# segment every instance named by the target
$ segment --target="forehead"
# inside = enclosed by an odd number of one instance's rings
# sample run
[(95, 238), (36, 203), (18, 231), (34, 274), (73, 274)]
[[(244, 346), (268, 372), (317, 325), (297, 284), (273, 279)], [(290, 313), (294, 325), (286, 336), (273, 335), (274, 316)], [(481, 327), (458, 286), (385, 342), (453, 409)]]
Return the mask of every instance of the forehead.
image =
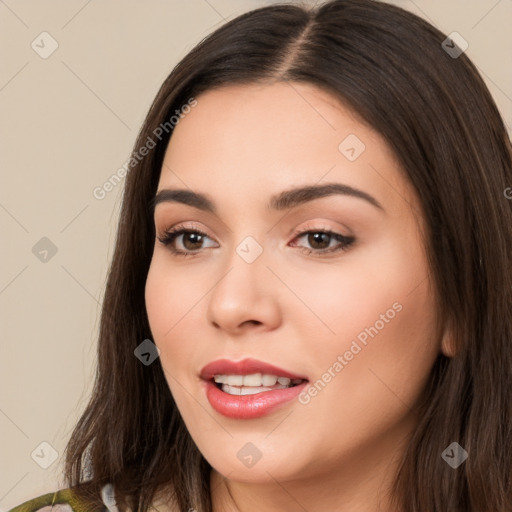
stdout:
[(166, 152), (160, 178), (159, 188), (184, 187), (218, 196), (220, 202), (236, 196), (242, 201), (250, 201), (256, 197), (269, 196), (292, 185), (308, 185), (325, 181), (334, 181), (366, 190), (398, 215), (405, 208), (411, 208), (415, 200), (414, 193), (390, 148), (383, 138), (336, 98), (320, 88), (304, 83), (279, 82), (271, 84), (231, 85), (205, 92), (196, 98), (197, 104), (188, 114), (184, 114), (175, 128)]

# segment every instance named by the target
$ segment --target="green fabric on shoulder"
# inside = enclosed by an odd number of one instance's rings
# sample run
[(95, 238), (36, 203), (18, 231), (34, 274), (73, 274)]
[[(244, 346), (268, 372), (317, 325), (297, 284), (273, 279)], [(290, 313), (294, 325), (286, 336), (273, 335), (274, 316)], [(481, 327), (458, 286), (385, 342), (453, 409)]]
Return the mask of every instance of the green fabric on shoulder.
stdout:
[(62, 489), (54, 493), (49, 493), (29, 500), (17, 506), (9, 511), (7, 512), (35, 512), (42, 508), (49, 506), (54, 507), (58, 505), (66, 504), (70, 506), (73, 512), (99, 512), (105, 510), (106, 506), (98, 506), (98, 504), (78, 496), (76, 494), (72, 489), (66, 488), (68, 489)]

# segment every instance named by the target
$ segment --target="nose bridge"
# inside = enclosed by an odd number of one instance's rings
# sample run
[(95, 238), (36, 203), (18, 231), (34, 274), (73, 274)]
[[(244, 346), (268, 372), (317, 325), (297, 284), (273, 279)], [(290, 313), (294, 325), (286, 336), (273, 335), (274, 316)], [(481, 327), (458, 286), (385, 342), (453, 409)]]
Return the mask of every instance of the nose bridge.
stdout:
[(276, 298), (270, 291), (275, 287), (269, 281), (273, 277), (271, 272), (266, 268), (267, 260), (263, 245), (253, 235), (246, 235), (237, 243), (226, 257), (222, 265), (223, 270), (222, 275), (215, 285), (209, 298), (208, 311), (209, 320), (218, 326), (230, 330), (235, 329), (243, 323), (249, 321), (261, 323), (274, 323), (278, 315), (278, 309)]
[(219, 295), (230, 295), (234, 294), (241, 299), (251, 297), (256, 298), (266, 277), (265, 272), (269, 273), (265, 265), (266, 261), (264, 254), (263, 245), (258, 242), (255, 237), (249, 235), (244, 237), (241, 241), (234, 245), (229, 254), (227, 254), (223, 266), (224, 269), (223, 276), (213, 290), (214, 294)]
[[(235, 267), (237, 272), (245, 274), (247, 279), (251, 279), (254, 274), (264, 274), (265, 266), (267, 255), (264, 249), (264, 245), (268, 245), (266, 242), (266, 233), (261, 220), (255, 219), (254, 211), (257, 211), (258, 205), (258, 201), (248, 198), (245, 204), (239, 203), (236, 210), (238, 213), (237, 218), (231, 219), (231, 223), (230, 243), (225, 247), (226, 269), (230, 269)], [(235, 271), (234, 268), (230, 273)]]

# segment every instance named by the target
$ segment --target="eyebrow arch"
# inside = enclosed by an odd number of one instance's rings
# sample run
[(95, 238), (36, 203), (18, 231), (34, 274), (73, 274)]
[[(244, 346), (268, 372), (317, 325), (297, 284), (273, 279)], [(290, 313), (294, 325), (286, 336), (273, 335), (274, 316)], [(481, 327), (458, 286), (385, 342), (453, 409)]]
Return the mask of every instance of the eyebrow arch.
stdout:
[[(385, 212), (381, 204), (372, 196), (362, 190), (338, 183), (329, 183), (321, 185), (313, 185), (295, 188), (283, 191), (276, 195), (272, 196), (267, 206), (268, 209), (279, 210), (286, 210), (313, 200), (324, 197), (338, 194), (358, 198), (366, 201), (377, 208)], [(183, 189), (162, 189), (156, 195), (150, 203), (152, 213), (157, 205), (164, 202), (176, 202), (188, 205), (209, 212), (216, 213), (216, 208), (214, 204), (206, 195), (189, 190)]]

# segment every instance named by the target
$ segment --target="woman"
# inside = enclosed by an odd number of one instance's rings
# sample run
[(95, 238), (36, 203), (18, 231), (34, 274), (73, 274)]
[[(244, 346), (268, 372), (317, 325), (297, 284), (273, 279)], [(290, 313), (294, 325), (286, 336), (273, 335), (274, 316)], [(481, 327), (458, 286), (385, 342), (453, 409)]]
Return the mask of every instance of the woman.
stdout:
[(163, 84), (140, 131), (127, 177), (115, 251), (102, 310), (97, 377), (93, 395), (68, 444), (66, 474), (70, 488), (25, 503), (12, 512), (33, 511), (47, 506), (78, 510), (296, 511), (339, 510), (504, 512), (512, 510), (512, 355), (512, 273), (511, 148), (505, 127), (486, 86), (460, 47), (423, 20), (399, 8), (370, 0), (335, 0), (313, 9), (283, 4), (258, 9), (230, 21), (199, 44), (176, 67)]

